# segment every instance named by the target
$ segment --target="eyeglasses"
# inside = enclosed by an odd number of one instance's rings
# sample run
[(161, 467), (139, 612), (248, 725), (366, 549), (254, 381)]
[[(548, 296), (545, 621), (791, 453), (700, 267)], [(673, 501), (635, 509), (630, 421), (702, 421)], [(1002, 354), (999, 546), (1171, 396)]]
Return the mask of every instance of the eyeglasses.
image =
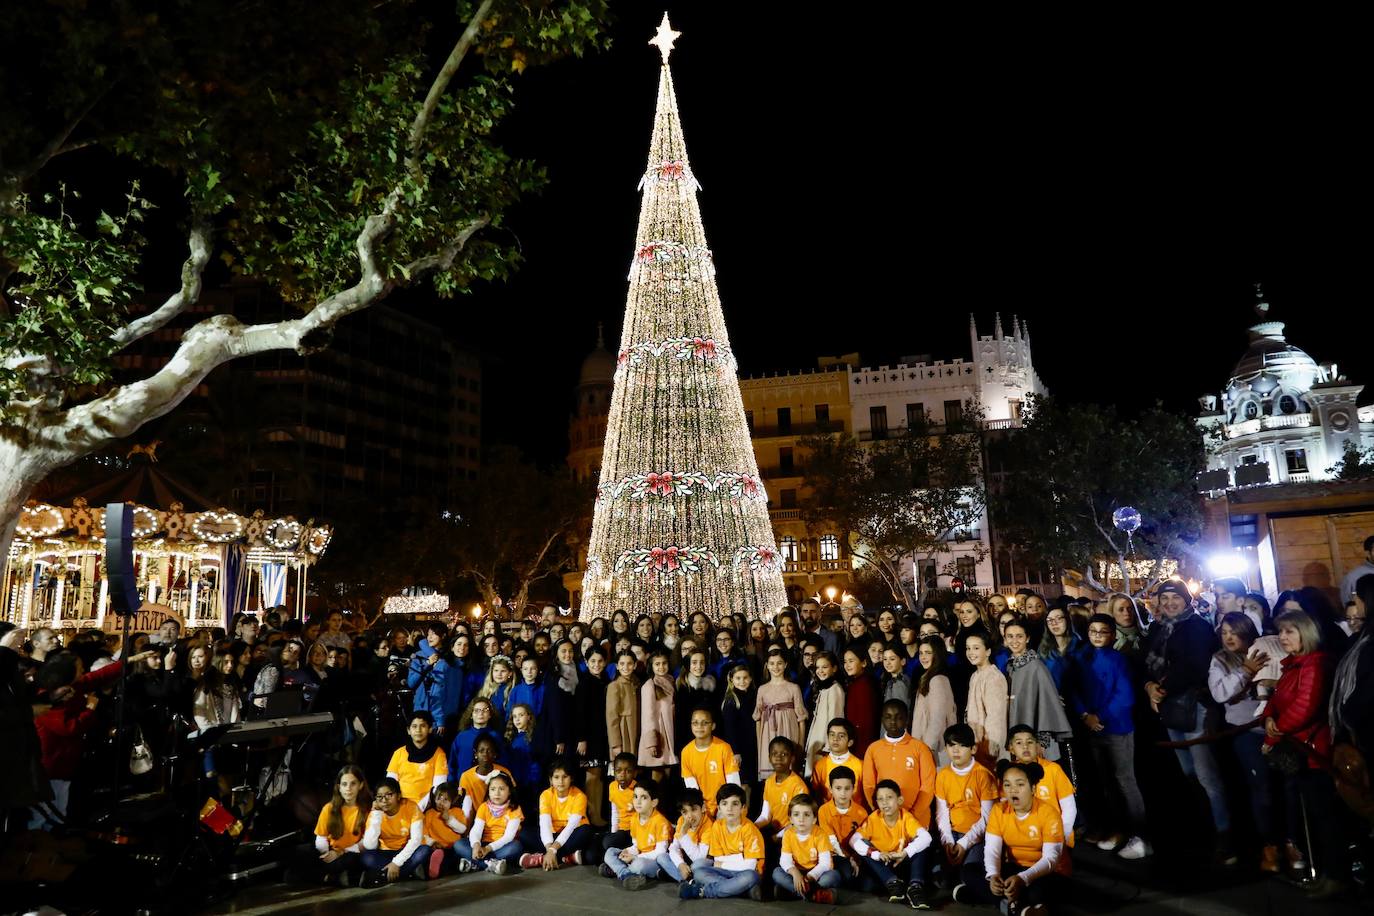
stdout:
[(388, 791), (379, 791), (374, 794), (375, 799), (382, 800), (390, 799), (395, 797), (395, 793)]
[(1088, 632), (1090, 636), (1112, 636), (1112, 631), (1105, 628), (1090, 628)]

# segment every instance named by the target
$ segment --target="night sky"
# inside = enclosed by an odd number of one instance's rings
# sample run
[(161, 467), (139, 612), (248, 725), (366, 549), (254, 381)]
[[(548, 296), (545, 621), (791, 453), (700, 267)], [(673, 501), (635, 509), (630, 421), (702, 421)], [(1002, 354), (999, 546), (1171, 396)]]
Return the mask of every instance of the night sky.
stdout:
[[(1214, 32), (1104, 23), (875, 17), (836, 4), (813, 15), (780, 4), (694, 3), (668, 7), (680, 37), (672, 58), (679, 104), (724, 308), (742, 374), (813, 366), (817, 355), (858, 351), (872, 365), (916, 353), (968, 358), (968, 312), (988, 334), (996, 310), (1030, 320), (1035, 365), (1052, 392), (1069, 399), (1114, 402), (1127, 411), (1155, 402), (1193, 412), (1199, 395), (1220, 390), (1245, 348), (1255, 281), (1263, 281), (1273, 319), (1288, 322), (1288, 339), (1357, 380), (1374, 383), (1367, 342), (1368, 280), (1356, 267), (1367, 262), (1369, 188), (1358, 124), (1353, 61), (1337, 47), (1315, 48), (1295, 28), (1269, 35), (1242, 34), (1233, 22)], [(513, 442), (543, 462), (561, 461), (577, 368), (604, 320), (611, 349), (618, 340), (657, 87), (658, 51), (647, 46), (664, 6), (637, 0), (618, 4), (611, 51), (528, 73), (518, 83), (516, 112), (502, 130), (508, 149), (547, 165), (552, 183), (509, 217), (527, 261), (513, 281), (440, 306), (412, 299), (410, 307), (486, 358), (484, 434), (488, 443)], [(1083, 28), (1101, 28), (1100, 40), (1085, 44)]]

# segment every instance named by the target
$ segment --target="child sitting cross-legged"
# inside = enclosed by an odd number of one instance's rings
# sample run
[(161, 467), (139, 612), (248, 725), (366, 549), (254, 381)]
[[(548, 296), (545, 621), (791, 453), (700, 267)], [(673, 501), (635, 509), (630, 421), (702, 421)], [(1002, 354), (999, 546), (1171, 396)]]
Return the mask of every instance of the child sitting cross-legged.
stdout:
[(703, 838), (708, 844), (710, 863), (693, 867), (691, 880), (684, 880), (679, 887), (679, 897), (685, 899), (736, 897), (747, 893), (753, 900), (761, 899), (759, 884), (765, 854), (762, 834), (744, 815), (745, 794), (742, 786), (727, 783), (717, 791), (717, 817)]
[(601, 869), (602, 876), (616, 878), (624, 889), (633, 891), (645, 888), (660, 873), (658, 859), (666, 854), (672, 835), (672, 827), (664, 816), (657, 810), (658, 784), (650, 779), (643, 784), (637, 785), (633, 792), (634, 813), (629, 820), (627, 827), (633, 843), (625, 849), (611, 848), (606, 851)]
[(877, 809), (868, 817), (851, 838), (850, 843), (872, 875), (886, 889), (889, 902), (905, 903), (914, 909), (930, 909), (928, 895), (921, 877), (925, 872), (926, 851), (932, 842), (931, 836), (905, 807), (901, 789), (894, 780), (884, 779), (877, 783), (874, 794)]
[(484, 869), (496, 875), (506, 875), (509, 863), (519, 858), (523, 849), (519, 837), (523, 815), (518, 805), (513, 803), (514, 785), (508, 774), (497, 772), (487, 782), (487, 798), (477, 809), (467, 835), (458, 840), (454, 845), (454, 851), (459, 859), (459, 871), (464, 873)]
[(936, 824), (951, 878), (959, 875), (959, 883), (976, 884), (983, 873), (983, 839), (986, 833), (987, 819), (1000, 794), (995, 776), (974, 759), (976, 741), (972, 728), (963, 722), (947, 727), (943, 736), (950, 765), (938, 771), (936, 781)]
[(433, 880), (444, 874), (451, 874), (457, 870), (458, 857), (452, 853), (453, 848), (468, 828), (456, 803), (459, 797), (459, 788), (450, 782), (434, 787), (429, 807), (425, 810), (422, 831), (422, 849), (428, 850), (427, 860), (415, 870), (416, 877)]
[(672, 842), (667, 853), (658, 858), (658, 865), (670, 879), (680, 882), (690, 880), (695, 866), (709, 857), (709, 847), (704, 836), (714, 822), (706, 810), (704, 797), (699, 789), (687, 787), (678, 792), (678, 805), (680, 817), (675, 828)]
[(573, 766), (565, 760), (558, 759), (551, 764), (549, 770), (549, 788), (541, 794), (539, 802), (539, 840), (543, 846), (543, 853), (526, 853), (520, 860), (521, 868), (541, 868), (546, 871), (556, 870), (562, 865), (583, 864), (582, 851), (591, 845), (595, 835), (587, 820), (587, 797), (572, 781)]
[(427, 859), (427, 853), (422, 852), (422, 815), (415, 801), (403, 797), (400, 784), (389, 775), (378, 782), (362, 841), (361, 864), (364, 870), (362, 887), (375, 888), (410, 875)]
[(792, 798), (789, 804), (789, 826), (784, 830), (779, 865), (773, 872), (773, 881), (778, 891), (823, 904), (832, 904), (836, 902), (835, 888), (841, 884), (841, 874), (833, 868), (833, 859), (828, 834), (817, 826), (817, 805), (810, 796), (802, 794)]

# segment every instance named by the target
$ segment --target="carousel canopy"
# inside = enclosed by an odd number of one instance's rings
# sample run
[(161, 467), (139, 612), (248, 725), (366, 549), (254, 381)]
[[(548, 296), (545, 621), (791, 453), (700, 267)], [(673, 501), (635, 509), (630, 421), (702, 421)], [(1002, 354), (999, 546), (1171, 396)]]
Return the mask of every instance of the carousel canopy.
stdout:
[(50, 501), (56, 505), (71, 506), (77, 497), (84, 498), (88, 506), (103, 506), (112, 502), (128, 502), (152, 508), (169, 508), (174, 502), (180, 503), (185, 511), (197, 512), (215, 508), (214, 503), (179, 480), (160, 470), (154, 463), (136, 455), (128, 469), (109, 478), (64, 493)]

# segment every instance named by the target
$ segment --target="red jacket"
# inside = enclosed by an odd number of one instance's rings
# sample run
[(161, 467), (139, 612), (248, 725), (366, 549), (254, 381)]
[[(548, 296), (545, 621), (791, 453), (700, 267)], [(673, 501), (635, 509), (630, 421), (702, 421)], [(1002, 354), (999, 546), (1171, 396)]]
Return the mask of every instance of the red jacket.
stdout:
[(47, 712), (35, 717), (34, 721), (40, 741), (44, 769), (49, 779), (72, 780), (79, 770), (83, 751), (83, 738), (98, 722), (95, 712), (86, 708), (86, 694), (103, 688), (118, 680), (123, 664), (118, 662), (84, 675), (72, 684), (75, 694), (66, 702), (53, 705)]
[[(1266, 709), (1267, 716), (1273, 719), (1278, 730), (1291, 742), (1309, 748), (1308, 767), (1316, 769), (1326, 769), (1330, 767), (1331, 734), (1327, 719), (1327, 708), (1334, 669), (1331, 657), (1325, 652), (1318, 651), (1284, 658), (1281, 663), (1283, 671)], [(1280, 739), (1266, 737), (1265, 743), (1271, 747), (1279, 743)]]

